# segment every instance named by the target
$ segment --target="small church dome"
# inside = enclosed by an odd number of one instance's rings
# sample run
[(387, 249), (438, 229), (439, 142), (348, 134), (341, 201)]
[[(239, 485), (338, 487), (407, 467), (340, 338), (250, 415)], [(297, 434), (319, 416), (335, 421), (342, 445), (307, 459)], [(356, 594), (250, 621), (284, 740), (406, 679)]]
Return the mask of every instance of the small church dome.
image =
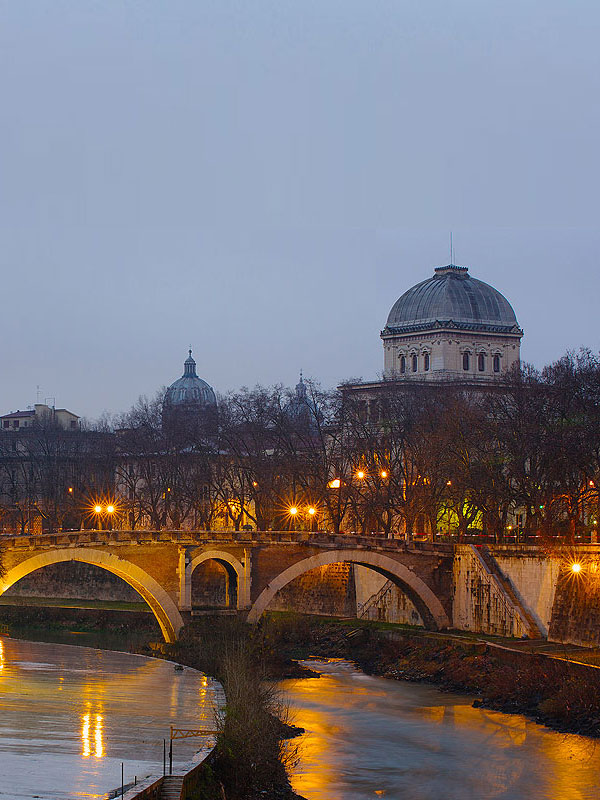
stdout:
[(207, 408), (216, 407), (217, 403), (215, 393), (212, 387), (196, 374), (196, 363), (192, 356), (192, 352), (190, 348), (188, 357), (184, 363), (184, 374), (167, 388), (164, 403), (165, 409), (184, 409), (193, 410), (194, 408), (199, 410)]

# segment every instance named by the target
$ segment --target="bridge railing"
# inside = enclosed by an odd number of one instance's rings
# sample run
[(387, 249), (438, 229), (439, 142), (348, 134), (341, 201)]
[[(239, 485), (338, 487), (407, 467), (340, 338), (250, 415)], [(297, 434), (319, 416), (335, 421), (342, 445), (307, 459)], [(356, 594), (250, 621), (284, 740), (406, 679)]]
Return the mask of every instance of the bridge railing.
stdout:
[(132, 531), (118, 530), (107, 531), (93, 530), (54, 533), (8, 536), (4, 535), (1, 539), (15, 548), (22, 549), (94, 545), (171, 543), (183, 546), (201, 546), (208, 543), (226, 545), (239, 544), (251, 547), (262, 544), (301, 544), (331, 549), (358, 549), (391, 551), (395, 552), (406, 551), (451, 555), (454, 551), (454, 544), (423, 542), (408, 542), (403, 538), (388, 538), (380, 536), (351, 534), (347, 533), (337, 534), (321, 532), (287, 531), (196, 531), (166, 530), (158, 531), (136, 530)]

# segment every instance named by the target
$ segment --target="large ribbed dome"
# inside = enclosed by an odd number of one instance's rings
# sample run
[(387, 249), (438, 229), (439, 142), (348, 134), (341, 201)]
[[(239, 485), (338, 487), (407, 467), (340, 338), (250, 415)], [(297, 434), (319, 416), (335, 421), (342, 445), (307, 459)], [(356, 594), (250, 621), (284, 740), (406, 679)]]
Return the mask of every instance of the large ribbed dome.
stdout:
[(197, 376), (196, 371), (196, 363), (192, 357), (192, 350), (184, 363), (184, 374), (167, 389), (164, 401), (165, 408), (173, 409), (178, 407), (190, 409), (196, 407), (200, 409), (208, 407), (216, 407), (216, 397), (213, 389), (207, 382)]
[(504, 333), (520, 331), (514, 310), (504, 296), (493, 287), (468, 275), (468, 268), (450, 265), (445, 267), (436, 268), (434, 276), (416, 285), (403, 294), (392, 307), (383, 333), (400, 333), (445, 327), (467, 330)]

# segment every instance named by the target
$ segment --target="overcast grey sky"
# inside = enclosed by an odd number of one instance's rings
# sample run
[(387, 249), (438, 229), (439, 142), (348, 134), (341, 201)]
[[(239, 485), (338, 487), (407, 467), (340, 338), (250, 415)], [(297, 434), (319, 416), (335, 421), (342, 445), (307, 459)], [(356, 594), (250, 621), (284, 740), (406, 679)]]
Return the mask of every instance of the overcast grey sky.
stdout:
[(0, 414), (36, 402), (36, 390), (82, 416), (127, 409), (141, 393), (149, 394), (180, 376), (188, 344), (192, 344), (199, 372), (219, 392), (258, 382), (295, 384), (299, 368), (328, 386), (348, 377), (375, 378), (383, 367), (379, 332), (396, 297), (448, 261), (448, 234), (453, 229), (457, 261), (507, 295), (525, 332), (522, 357), (540, 366), (581, 345), (600, 349), (599, 284), (600, 3), (580, 0), (412, 0), (293, 0), (162, 0), (0, 0), (0, 257), (2, 280)]

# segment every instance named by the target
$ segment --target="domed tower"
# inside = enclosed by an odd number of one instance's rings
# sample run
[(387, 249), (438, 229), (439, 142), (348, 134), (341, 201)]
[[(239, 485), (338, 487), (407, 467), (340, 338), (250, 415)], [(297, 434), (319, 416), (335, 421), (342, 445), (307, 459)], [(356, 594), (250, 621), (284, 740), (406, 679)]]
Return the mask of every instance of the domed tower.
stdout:
[(308, 394), (306, 384), (304, 383), (302, 371), (301, 370), (299, 381), (295, 388), (295, 393), (290, 399), (285, 409), (286, 414), (290, 420), (304, 427), (309, 428), (315, 427), (321, 416), (320, 412), (313, 400)]
[(163, 404), (163, 424), (169, 425), (174, 424), (185, 425), (188, 429), (190, 425), (195, 426), (200, 423), (216, 421), (217, 405), (215, 393), (212, 387), (196, 374), (196, 363), (192, 356), (192, 349), (184, 363), (184, 371), (183, 376), (169, 386), (166, 392)]
[(493, 287), (469, 275), (467, 267), (449, 265), (434, 269), (434, 275), (405, 292), (392, 307), (385, 327), (381, 334), (384, 350), (384, 377), (396, 379), (418, 378), (427, 380), (460, 379), (489, 381), (502, 376), (520, 359), (520, 342), (523, 332), (519, 326), (513, 309), (505, 297)]

